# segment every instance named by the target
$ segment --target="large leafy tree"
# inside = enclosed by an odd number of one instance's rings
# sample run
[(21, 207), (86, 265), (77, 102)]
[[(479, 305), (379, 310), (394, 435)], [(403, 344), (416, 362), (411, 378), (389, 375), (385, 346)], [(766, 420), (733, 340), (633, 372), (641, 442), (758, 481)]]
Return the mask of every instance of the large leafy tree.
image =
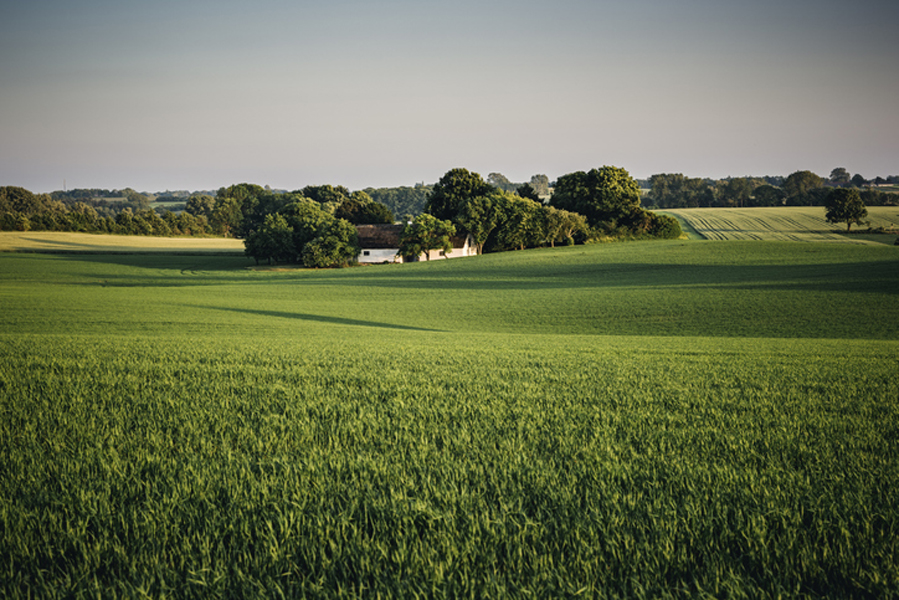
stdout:
[(489, 184), (477, 173), (471, 172), (463, 168), (456, 168), (447, 172), (434, 186), (426, 207), (426, 212), (439, 220), (455, 220), (464, 205), (468, 202), (477, 197), (489, 195), (495, 188)]
[(215, 233), (225, 235), (237, 235), (243, 222), (243, 215), (240, 202), (238, 199), (231, 197), (221, 197), (216, 199), (215, 207), (209, 221)]
[(347, 266), (355, 261), (360, 251), (356, 226), (343, 219), (331, 218), (318, 230), (318, 235), (306, 244), (302, 250), (302, 259), (305, 266), (311, 268), (331, 268)]
[(579, 234), (585, 237), (589, 231), (589, 227), (583, 215), (549, 206), (543, 206), (546, 238), (552, 248), (556, 242), (562, 242), (569, 245), (573, 245), (575, 241), (574, 236)]
[(315, 238), (319, 236), (322, 229), (335, 218), (324, 210), (317, 202), (304, 198), (300, 198), (282, 208), (282, 213), (293, 232), (293, 242), (297, 255), (301, 256), (305, 245)]
[(256, 184), (242, 183), (218, 189), (216, 196), (216, 202), (210, 222), (224, 233), (244, 237), (261, 222), (261, 218), (254, 221), (253, 216), (259, 202), (259, 198), (268, 192), (262, 187)]
[(394, 215), (386, 205), (374, 201), (365, 191), (356, 191), (342, 201), (337, 207), (334, 214), (338, 218), (343, 218), (354, 224), (360, 225), (365, 224), (390, 224), (394, 222)]
[(503, 209), (503, 217), (501, 223), (497, 226), (495, 249), (510, 250), (515, 249), (522, 250), (526, 248), (543, 244), (547, 236), (545, 213), (541, 204), (529, 199), (512, 195), (505, 198)]
[(265, 217), (262, 226), (250, 233), (245, 240), (245, 254), (255, 259), (257, 264), (262, 260), (281, 262), (295, 262), (297, 254), (293, 241), (293, 230), (288, 224), (284, 216), (279, 214), (270, 214)]
[(321, 185), (319, 186), (307, 186), (296, 193), (313, 200), (321, 204), (325, 207), (331, 209), (335, 208), (340, 205), (343, 201), (351, 196), (349, 189), (343, 186)]
[(203, 194), (196, 194), (191, 196), (190, 196), (185, 206), (185, 211), (190, 214), (196, 216), (204, 216), (208, 219), (211, 217), (215, 208), (215, 199), (211, 196)]
[(549, 179), (545, 174), (538, 174), (531, 177), (529, 184), (535, 191), (540, 198), (550, 196)]
[(840, 186), (847, 185), (850, 181), (850, 175), (847, 169), (843, 167), (837, 167), (832, 170), (830, 176), (830, 181), (835, 185)]
[(816, 191), (824, 186), (824, 180), (819, 176), (812, 172), (807, 170), (793, 172), (787, 177), (782, 186), (787, 198), (787, 203), (791, 205), (813, 205), (818, 197)]
[(640, 189), (637, 183), (624, 168), (605, 166), (599, 169), (593, 169), (588, 172), (578, 171), (558, 178), (550, 203), (557, 208), (579, 213), (585, 216), (590, 224), (595, 226), (601, 223), (616, 223), (640, 205)]
[(846, 223), (848, 233), (853, 223), (861, 225), (867, 214), (867, 210), (858, 190), (853, 188), (834, 188), (828, 194), (825, 201), (825, 215), (827, 221), (836, 224)]
[(503, 221), (506, 217), (507, 208), (514, 198), (512, 194), (500, 190), (496, 190), (488, 195), (474, 197), (463, 204), (456, 215), (455, 220), (462, 229), (471, 235), (477, 247), (478, 254), (482, 254), (484, 247), (491, 235)]
[(450, 251), (452, 247), (451, 237), (456, 234), (456, 229), (451, 221), (439, 219), (427, 213), (420, 214), (410, 223), (405, 226), (400, 237), (399, 254), (407, 259), (415, 258), (424, 253), (426, 260), (430, 260), (430, 251), (437, 250)]

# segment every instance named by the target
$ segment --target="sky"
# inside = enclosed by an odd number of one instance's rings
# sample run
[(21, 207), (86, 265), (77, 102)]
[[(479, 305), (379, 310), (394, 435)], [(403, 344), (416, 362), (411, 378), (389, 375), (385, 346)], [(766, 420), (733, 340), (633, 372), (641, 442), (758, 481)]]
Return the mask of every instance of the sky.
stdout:
[(328, 183), (356, 189), (434, 183), (451, 168), (464, 167), (485, 176), (495, 171), (518, 183), (542, 173), (550, 177), (606, 165), (622, 167), (637, 179), (664, 172), (699, 177), (786, 175), (805, 168), (826, 177), (837, 166), (869, 178), (899, 174), (899, 3), (894, 0), (523, 0), (252, 0), (0, 0), (0, 185), (17, 185), (38, 193), (64, 189), (210, 190), (244, 181), (289, 190)]

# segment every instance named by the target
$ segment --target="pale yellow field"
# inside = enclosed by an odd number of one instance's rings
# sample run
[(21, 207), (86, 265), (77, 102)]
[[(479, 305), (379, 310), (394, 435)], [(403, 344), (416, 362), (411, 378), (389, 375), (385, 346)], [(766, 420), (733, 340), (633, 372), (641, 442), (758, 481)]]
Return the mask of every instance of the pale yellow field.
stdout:
[(243, 241), (231, 238), (204, 238), (103, 235), (82, 233), (60, 232), (0, 232), (0, 251), (68, 252), (148, 253), (156, 252), (165, 253), (242, 253), (244, 249)]
[[(896, 239), (896, 234), (870, 235), (862, 233), (845, 234), (845, 225), (835, 225), (825, 221), (825, 211), (823, 207), (777, 207), (773, 208), (719, 208), (671, 209), (660, 211), (680, 218), (699, 235), (709, 240), (753, 240), (808, 241), (878, 244), (892, 244)], [(899, 229), (899, 207), (868, 207), (867, 220), (872, 228), (882, 227), (891, 230)], [(852, 232), (866, 230), (869, 225), (853, 225)]]

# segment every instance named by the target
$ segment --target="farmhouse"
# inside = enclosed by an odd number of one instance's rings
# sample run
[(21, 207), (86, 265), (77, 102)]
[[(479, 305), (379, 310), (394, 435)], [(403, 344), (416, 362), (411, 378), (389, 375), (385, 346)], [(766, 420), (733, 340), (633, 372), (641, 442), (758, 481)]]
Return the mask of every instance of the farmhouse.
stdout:
[[(359, 243), (361, 250), (357, 260), (360, 263), (404, 262), (403, 257), (399, 255), (399, 241), (404, 225), (357, 225)], [(455, 236), (451, 238), (452, 248), (449, 252), (437, 251), (431, 251), (431, 260), (477, 255), (477, 247), (469, 234), (465, 236)], [(407, 258), (405, 262), (414, 262), (426, 260), (425, 255), (421, 255), (411, 260)]]

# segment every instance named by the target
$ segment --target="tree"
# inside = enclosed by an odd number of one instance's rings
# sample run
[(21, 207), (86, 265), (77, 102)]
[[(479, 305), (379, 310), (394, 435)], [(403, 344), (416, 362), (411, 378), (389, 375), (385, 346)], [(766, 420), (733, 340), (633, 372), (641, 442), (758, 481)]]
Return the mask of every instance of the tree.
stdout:
[(414, 187), (382, 188), (367, 188), (363, 190), (375, 201), (385, 205), (394, 215), (402, 215), (407, 214), (418, 215), (424, 210), (433, 187), (420, 184)]
[(429, 198), (425, 211), (439, 220), (455, 220), (463, 205), (474, 198), (488, 195), (495, 189), (478, 174), (463, 168), (456, 168), (447, 172), (435, 185)]
[(354, 224), (360, 225), (365, 224), (390, 224), (394, 222), (394, 215), (386, 205), (373, 201), (371, 197), (363, 191), (352, 192), (350, 197), (344, 199), (336, 209), (334, 213), (335, 217), (345, 219)]
[(222, 235), (228, 236), (238, 232), (243, 221), (243, 215), (240, 201), (233, 197), (224, 196), (216, 199), (215, 207), (209, 221), (215, 232)]
[(521, 197), (530, 199), (534, 201), (540, 202), (541, 200), (535, 188), (529, 183), (526, 183), (516, 189), (516, 193)]
[(545, 198), (550, 196), (549, 179), (545, 174), (536, 174), (531, 177), (529, 184), (536, 192), (538, 196), (538, 199)]
[(817, 189), (822, 188), (824, 184), (824, 180), (813, 172), (805, 170), (806, 171), (797, 171), (789, 175), (784, 182), (783, 189), (786, 194), (788, 204), (793, 205), (811, 205), (817, 200), (817, 196), (813, 191)]
[(624, 168), (605, 166), (600, 169), (593, 169), (586, 173), (581, 171), (565, 175), (558, 179), (550, 204), (561, 209), (579, 213), (585, 216), (590, 224), (595, 226), (602, 222), (614, 224), (640, 205), (640, 187)]
[(288, 224), (284, 216), (279, 214), (268, 214), (261, 227), (251, 232), (245, 239), (245, 254), (253, 258), (258, 265), (260, 260), (266, 260), (270, 263), (274, 261), (295, 262), (297, 254), (293, 241), (293, 230)]
[(301, 257), (306, 244), (320, 236), (322, 231), (334, 220), (333, 216), (327, 212), (315, 201), (305, 198), (301, 198), (283, 207), (282, 213), (293, 232), (293, 243), (296, 255)]
[(304, 246), (302, 252), (302, 259), (305, 266), (309, 268), (334, 268), (347, 266), (355, 261), (360, 251), (357, 230), (355, 226), (344, 219), (332, 219), (319, 230), (318, 235)]
[(825, 215), (828, 222), (836, 224), (845, 222), (847, 225), (847, 234), (850, 230), (851, 224), (854, 223), (861, 225), (867, 214), (866, 208), (857, 189), (851, 188), (834, 188), (828, 194), (825, 201)]
[(719, 185), (718, 192), (719, 203), (723, 206), (739, 207), (743, 207), (748, 204), (753, 188), (752, 183), (748, 178), (742, 177), (736, 177), (728, 180)]
[(210, 219), (215, 208), (215, 200), (212, 196), (201, 194), (196, 194), (191, 196), (190, 196), (185, 206), (185, 211), (194, 216), (204, 216), (208, 219)]
[(501, 173), (493, 172), (488, 175), (487, 179), (487, 183), (503, 191), (513, 191), (517, 186)]
[(518, 249), (522, 250), (530, 246), (536, 246), (542, 244), (547, 239), (546, 226), (542, 204), (526, 198), (510, 195), (506, 199), (503, 218), (497, 227), (496, 238), (496, 248), (504, 250)]
[(679, 221), (675, 218), (669, 215), (650, 212), (647, 212), (650, 218), (650, 222), (647, 233), (656, 238), (663, 239), (678, 239), (683, 234)]
[(455, 218), (461, 229), (468, 232), (472, 237), (477, 247), (477, 253), (482, 255), (485, 243), (504, 217), (504, 207), (508, 202), (509, 194), (497, 189), (495, 192), (485, 196), (479, 196), (471, 199), (463, 204)]
[(838, 186), (842, 186), (847, 185), (850, 181), (850, 175), (846, 168), (838, 167), (833, 169), (830, 175), (830, 182)]
[(151, 204), (151, 199), (148, 197), (130, 188), (126, 188), (121, 192), (126, 199), (132, 206), (133, 210), (139, 211), (149, 209)]
[(577, 234), (587, 235), (589, 228), (585, 218), (582, 215), (550, 206), (543, 206), (546, 238), (552, 248), (556, 242), (564, 242), (569, 245), (575, 244), (574, 236)]
[(860, 174), (855, 174), (850, 181), (851, 185), (858, 187), (862, 187), (868, 185), (868, 181)]
[(315, 201), (324, 206), (331, 206), (335, 207), (351, 196), (349, 189), (343, 186), (322, 185), (318, 186), (307, 186), (302, 189), (298, 193), (305, 197)]
[[(216, 195), (216, 206), (210, 219), (212, 223), (221, 225), (224, 221), (226, 236), (230, 234), (239, 237), (244, 237), (252, 230), (260, 225), (264, 217), (259, 217), (257, 213), (257, 206), (261, 197), (267, 194), (266, 190), (257, 184), (241, 183), (225, 188), (220, 188)], [(223, 203), (229, 207), (227, 215), (220, 214), (217, 218), (215, 213)], [(227, 216), (223, 221), (220, 217)], [(232, 210), (236, 205), (237, 211)], [(256, 219), (253, 214), (257, 214)]]
[(450, 220), (441, 220), (427, 213), (423, 213), (415, 218), (412, 222), (406, 225), (401, 234), (399, 252), (405, 259), (414, 259), (424, 253), (426, 260), (430, 260), (430, 251), (438, 249), (448, 253), (452, 248), (451, 238), (457, 230)]
[(73, 205), (68, 214), (69, 230), (74, 231), (91, 232), (96, 230), (99, 216), (96, 210), (91, 206), (83, 202), (78, 201)]
[(766, 184), (758, 187), (753, 192), (753, 205), (761, 207), (779, 206), (783, 204), (785, 193), (778, 187)]

